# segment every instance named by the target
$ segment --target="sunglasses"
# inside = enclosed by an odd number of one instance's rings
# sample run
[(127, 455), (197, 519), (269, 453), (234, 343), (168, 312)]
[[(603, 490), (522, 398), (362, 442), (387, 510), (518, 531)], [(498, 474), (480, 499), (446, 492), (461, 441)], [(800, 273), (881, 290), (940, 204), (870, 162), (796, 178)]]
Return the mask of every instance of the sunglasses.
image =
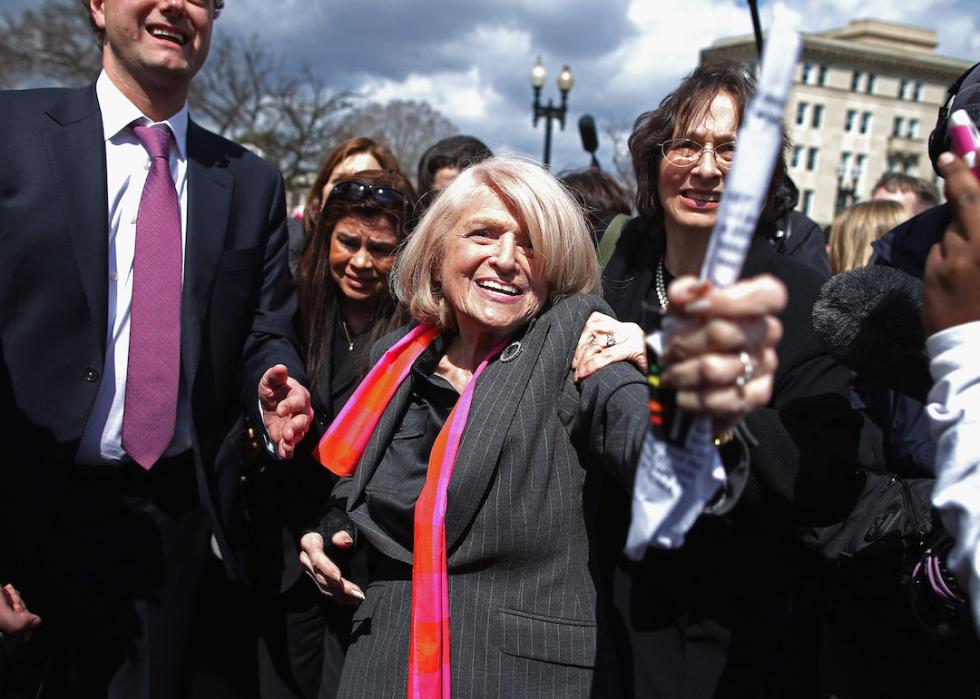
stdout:
[(370, 185), (355, 181), (347, 181), (334, 186), (328, 198), (328, 202), (335, 197), (347, 201), (356, 202), (369, 200), (378, 206), (386, 208), (407, 208), (408, 202), (404, 194), (398, 190), (383, 186)]

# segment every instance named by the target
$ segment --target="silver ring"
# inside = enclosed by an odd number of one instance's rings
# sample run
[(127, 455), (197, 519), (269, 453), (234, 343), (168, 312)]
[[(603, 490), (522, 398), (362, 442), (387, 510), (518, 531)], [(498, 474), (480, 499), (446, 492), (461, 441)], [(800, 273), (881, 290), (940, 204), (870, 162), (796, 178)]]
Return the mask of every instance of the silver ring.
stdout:
[(617, 343), (615, 336), (610, 334), (606, 336), (605, 343), (605, 348), (607, 349), (612, 347), (616, 345)]
[(748, 352), (743, 351), (739, 353), (738, 358), (743, 367), (743, 371), (736, 379), (735, 383), (738, 388), (742, 388), (752, 380), (755, 372), (755, 368), (751, 358)]

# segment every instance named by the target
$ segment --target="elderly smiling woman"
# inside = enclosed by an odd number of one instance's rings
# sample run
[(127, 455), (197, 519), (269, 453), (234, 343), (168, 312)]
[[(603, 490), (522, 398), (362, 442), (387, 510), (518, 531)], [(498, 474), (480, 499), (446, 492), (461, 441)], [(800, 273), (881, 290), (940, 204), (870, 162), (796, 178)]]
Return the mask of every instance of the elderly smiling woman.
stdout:
[[(380, 340), (371, 357), (378, 362), (329, 430), (318, 450), (322, 462), (342, 476), (319, 532), (304, 535), (301, 559), (323, 591), (340, 601), (363, 600), (356, 612), (340, 693), (346, 696), (478, 696), (588, 696), (597, 650), (595, 583), (589, 569), (595, 546), (586, 484), (595, 470), (604, 470), (629, 489), (649, 415), (644, 377), (630, 364), (617, 361), (576, 384), (571, 366), (578, 336), (590, 312), (609, 308), (593, 294), (600, 286), (596, 257), (581, 212), (564, 188), (541, 167), (516, 158), (498, 157), (466, 169), (433, 204), (399, 256), (392, 274), (394, 290), (420, 324)], [(785, 302), (782, 288), (770, 278), (744, 283), (737, 297), (714, 291), (701, 306), (754, 308), (756, 317), (773, 313)], [(354, 535), (370, 548), (370, 583), (363, 592), (346, 578), (323, 550), (327, 540), (331, 557), (352, 544)], [(732, 385), (741, 369), (737, 354), (744, 349), (766, 356), (775, 338), (757, 338), (751, 345), (735, 343), (735, 355), (705, 351), (688, 362), (714, 361)], [(671, 288), (678, 308), (692, 299), (692, 285)], [(720, 406), (726, 414), (743, 412), (754, 404), (745, 400)], [(772, 363), (760, 362), (760, 381), (772, 372)], [(701, 319), (704, 340), (711, 320)]]

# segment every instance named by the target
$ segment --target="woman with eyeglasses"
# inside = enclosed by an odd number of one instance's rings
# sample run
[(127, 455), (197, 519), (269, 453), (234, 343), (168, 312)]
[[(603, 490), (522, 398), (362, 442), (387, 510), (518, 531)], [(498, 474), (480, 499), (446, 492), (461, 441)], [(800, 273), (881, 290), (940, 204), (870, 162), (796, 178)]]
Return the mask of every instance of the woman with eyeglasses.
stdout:
[[(368, 170), (342, 175), (327, 192), (296, 274), (300, 306), (299, 329), (315, 415), (314, 429), (298, 449), (293, 463), (267, 465), (262, 499), (268, 510), (254, 515), (267, 521), (266, 531), (273, 540), (269, 560), (278, 563), (277, 598), (266, 614), (260, 655), (260, 677), (264, 696), (334, 697), (342, 668), (351, 619), (350, 608), (325, 603), (313, 582), (304, 576), (298, 561), (298, 540), (305, 529), (318, 523), (318, 512), (327, 499), (336, 479), (309, 455), (321, 436), (368, 370), (368, 351), (376, 340), (407, 321), (408, 316), (389, 294), (388, 278), (397, 249), (414, 225), (416, 195), (409, 181), (398, 171)], [(356, 579), (365, 565), (362, 556), (350, 561)]]
[[(757, 696), (761, 687), (782, 688), (782, 696), (803, 696), (807, 680), (794, 665), (792, 625), (786, 615), (792, 603), (789, 559), (796, 553), (795, 525), (820, 525), (841, 519), (853, 501), (851, 479), (858, 425), (846, 398), (849, 373), (827, 355), (811, 329), (810, 316), (821, 282), (815, 272), (776, 253), (766, 240), (784, 167), (780, 158), (742, 276), (772, 274), (789, 289), (789, 306), (779, 315), (785, 331), (777, 348), (779, 363), (769, 404), (748, 414), (734, 429), (715, 434), (728, 472), (724, 489), (695, 524), (681, 551), (650, 551), (642, 564), (629, 563), (622, 554), (628, 523), (628, 493), (608, 478), (601, 485), (600, 521), (604, 524), (599, 570), (607, 582), (603, 605), (618, 660), (600, 670), (596, 683), (630, 696), (673, 697)], [(638, 325), (644, 303), (671, 311), (666, 291), (674, 277), (699, 273), (726, 189), (726, 179), (736, 158), (753, 158), (737, 148), (739, 125), (756, 86), (743, 67), (733, 63), (699, 66), (657, 108), (638, 117), (629, 143), (638, 186), (637, 216), (624, 226), (603, 274), (604, 297), (620, 320), (594, 313), (585, 327), (574, 361), (580, 380), (611, 362), (626, 359), (645, 366), (643, 332)], [(752, 375), (754, 358), (745, 357), (745, 375)], [(732, 456), (745, 450), (749, 458), (734, 463)], [(715, 377), (708, 371), (701, 378), (709, 386)]]

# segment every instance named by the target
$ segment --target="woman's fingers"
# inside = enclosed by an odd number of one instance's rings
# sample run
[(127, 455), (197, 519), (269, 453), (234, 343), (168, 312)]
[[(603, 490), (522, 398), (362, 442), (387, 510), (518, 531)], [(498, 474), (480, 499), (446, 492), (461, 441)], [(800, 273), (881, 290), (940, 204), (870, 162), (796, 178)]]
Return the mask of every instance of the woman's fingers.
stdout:
[(682, 277), (674, 281), (668, 288), (668, 296), (672, 309), (682, 310), (685, 314), (715, 317), (743, 318), (778, 313), (785, 307), (788, 298), (785, 286), (777, 279), (771, 275), (760, 275), (749, 279), (741, 280), (730, 286), (721, 289), (713, 287), (705, 281), (689, 277)]
[(767, 374), (751, 380), (741, 387), (732, 386), (678, 390), (676, 396), (678, 408), (687, 412), (710, 415), (723, 424), (731, 425), (748, 413), (767, 404), (771, 395), (773, 378), (772, 374)]
[[(300, 561), (306, 572), (324, 595), (332, 598), (337, 602), (343, 604), (349, 604), (358, 602), (364, 599), (363, 591), (354, 583), (344, 578), (339, 567), (324, 553), (324, 544), (322, 536), (314, 531), (304, 535), (301, 539)], [(338, 532), (332, 538), (332, 542), (336, 545), (339, 537), (345, 536), (349, 539), (349, 535), (345, 532)]]
[(778, 360), (775, 350), (769, 347), (756, 354), (707, 354), (671, 364), (665, 372), (663, 378), (668, 386), (677, 390), (726, 387), (739, 388), (738, 383), (746, 384), (756, 377), (774, 373), (778, 365)]
[(664, 361), (668, 363), (682, 361), (687, 358), (713, 352), (722, 352), (735, 353), (746, 351), (750, 353), (760, 353), (763, 348), (776, 346), (782, 335), (782, 325), (774, 316), (765, 315), (754, 317), (736, 319), (730, 318), (713, 318), (706, 321), (686, 323), (672, 334), (664, 355)]
[(578, 342), (571, 366), (575, 371), (574, 379), (578, 382), (611, 363), (618, 361), (628, 361), (634, 363), (640, 370), (645, 372), (647, 367), (645, 340), (645, 334), (638, 324), (632, 323), (622, 323), (611, 317), (600, 313), (593, 313), (587, 321)]

